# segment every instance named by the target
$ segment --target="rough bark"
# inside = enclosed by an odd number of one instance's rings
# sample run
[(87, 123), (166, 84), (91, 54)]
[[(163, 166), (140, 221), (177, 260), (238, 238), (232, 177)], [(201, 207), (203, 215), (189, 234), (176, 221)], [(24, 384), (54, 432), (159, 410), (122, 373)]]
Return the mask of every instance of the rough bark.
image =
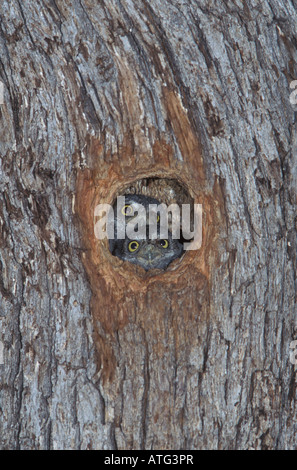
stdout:
[[(0, 339), (4, 349), (4, 364), (0, 366), (0, 429), (1, 449), (293, 449), (296, 445), (296, 367), (290, 361), (290, 343), (297, 338), (296, 296), (297, 160), (296, 106), (290, 102), (290, 82), (296, 79), (297, 7), (294, 0), (201, 1), (133, 0), (2, 0), (0, 7), (0, 79), (4, 84), (4, 104), (0, 105), (0, 250)], [(152, 176), (175, 178), (187, 187), (194, 200), (203, 204), (203, 244), (199, 252), (190, 252), (164, 274), (150, 275), (109, 255), (105, 242), (95, 240), (93, 210), (98, 202), (109, 202), (118, 192), (138, 179)]]

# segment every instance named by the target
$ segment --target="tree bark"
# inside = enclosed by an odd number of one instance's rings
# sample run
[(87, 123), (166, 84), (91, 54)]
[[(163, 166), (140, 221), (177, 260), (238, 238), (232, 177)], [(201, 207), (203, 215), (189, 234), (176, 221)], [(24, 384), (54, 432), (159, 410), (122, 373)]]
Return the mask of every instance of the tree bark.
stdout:
[[(291, 82), (296, 79), (297, 7), (295, 0), (199, 1), (138, 0), (2, 0), (0, 7), (0, 79), (4, 86), (3, 102), (0, 106), (0, 248), (0, 338), (3, 360), (0, 364), (0, 447), (4, 449), (290, 449), (296, 448), (296, 366), (290, 345), (297, 338), (296, 273), (297, 136)], [(94, 207), (112, 199), (135, 181), (155, 177), (180, 183), (203, 208), (203, 240), (201, 249), (187, 254), (162, 273), (144, 273), (142, 269), (119, 260), (108, 252), (106, 240), (98, 241), (94, 235)]]

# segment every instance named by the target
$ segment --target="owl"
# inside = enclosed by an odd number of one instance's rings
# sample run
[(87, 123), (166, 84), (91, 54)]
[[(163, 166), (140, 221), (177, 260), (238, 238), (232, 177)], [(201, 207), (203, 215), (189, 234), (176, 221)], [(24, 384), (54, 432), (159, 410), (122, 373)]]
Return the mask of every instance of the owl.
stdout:
[(168, 239), (162, 239), (159, 237), (155, 239), (149, 239), (149, 236), (145, 239), (131, 239), (127, 237), (124, 239), (114, 240), (113, 249), (112, 254), (123, 260), (139, 265), (147, 271), (150, 269), (166, 269), (171, 262), (177, 258), (181, 257), (184, 251), (182, 242), (181, 244), (179, 240), (172, 239), (172, 235), (168, 232)]
[[(125, 216), (124, 220), (126, 225), (133, 220), (135, 216), (134, 211), (140, 210), (140, 205), (145, 208), (144, 218), (140, 219), (140, 224), (144, 225), (145, 237), (136, 235), (131, 239), (128, 235), (123, 239), (117, 238), (118, 230), (116, 226), (117, 220), (116, 216), (114, 220), (115, 224), (115, 238), (109, 241), (109, 247), (112, 254), (123, 260), (140, 266), (147, 271), (150, 269), (166, 269), (171, 262), (177, 258), (181, 257), (184, 251), (182, 243), (178, 239), (173, 239), (170, 230), (168, 230), (168, 237), (164, 239), (160, 237), (159, 217), (156, 213), (157, 230), (155, 238), (150, 238), (150, 233), (148, 221), (149, 207), (150, 204), (160, 204), (160, 202), (154, 198), (149, 197), (142, 195), (126, 195), (124, 202), (121, 208), (121, 212)], [(116, 202), (114, 209), (116, 215), (117, 211)]]
[[(120, 201), (117, 199), (113, 206), (112, 219), (108, 222), (114, 224), (114, 240), (110, 239), (109, 243), (110, 251), (113, 251), (113, 247), (114, 241), (120, 238), (120, 232), (126, 232), (128, 224), (133, 224), (133, 220), (137, 215), (138, 228), (144, 227), (148, 224), (149, 220), (149, 205), (159, 205), (160, 203), (157, 199), (141, 195), (124, 195)], [(118, 207), (118, 203), (122, 203), (120, 207)], [(158, 222), (158, 217), (156, 213), (156, 219)], [(120, 217), (118, 217), (118, 212), (120, 212)]]

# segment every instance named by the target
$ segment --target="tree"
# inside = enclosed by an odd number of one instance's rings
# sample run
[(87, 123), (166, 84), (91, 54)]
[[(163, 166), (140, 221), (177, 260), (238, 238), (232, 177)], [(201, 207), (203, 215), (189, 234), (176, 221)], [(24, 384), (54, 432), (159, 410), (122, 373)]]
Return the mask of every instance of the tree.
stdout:
[[(4, 92), (1, 114), (1, 183), (0, 206), (1, 235), (0, 322), (4, 364), (0, 366), (0, 409), (1, 449), (292, 449), (296, 446), (295, 427), (296, 405), (296, 369), (293, 349), (297, 335), (296, 310), (296, 235), (297, 139), (295, 118), (296, 40), (297, 8), (294, 0), (281, 0), (206, 2), (200, 1), (70, 0), (2, 0), (0, 11), (0, 76)], [(126, 187), (154, 178), (183, 185), (192, 200), (203, 205), (203, 243), (200, 250), (188, 253), (164, 273), (153, 275), (111, 256), (105, 242), (94, 238), (94, 207), (100, 202), (109, 202)]]

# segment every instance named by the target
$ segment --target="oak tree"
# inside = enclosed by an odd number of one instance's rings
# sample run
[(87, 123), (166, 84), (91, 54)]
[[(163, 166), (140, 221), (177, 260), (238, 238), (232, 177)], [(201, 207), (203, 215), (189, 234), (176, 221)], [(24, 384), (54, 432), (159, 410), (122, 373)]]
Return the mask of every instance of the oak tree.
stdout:
[[(296, 295), (297, 161), (296, 102), (295, 98), (297, 26), (297, 6), (295, 0), (227, 0), (223, 2), (196, 0), (2, 0), (0, 7), (0, 79), (3, 86), (3, 102), (0, 107), (0, 339), (3, 351), (0, 372), (0, 445), (2, 449), (289, 449), (296, 447), (296, 364), (292, 343), (297, 338)], [(97, 203), (108, 203), (131, 187), (135, 190), (163, 193), (167, 199), (179, 197), (177, 188), (183, 188), (190, 200), (203, 206), (203, 243), (199, 250), (188, 252), (164, 272), (151, 273), (111, 256), (105, 240), (98, 241), (94, 235), (94, 210)]]

